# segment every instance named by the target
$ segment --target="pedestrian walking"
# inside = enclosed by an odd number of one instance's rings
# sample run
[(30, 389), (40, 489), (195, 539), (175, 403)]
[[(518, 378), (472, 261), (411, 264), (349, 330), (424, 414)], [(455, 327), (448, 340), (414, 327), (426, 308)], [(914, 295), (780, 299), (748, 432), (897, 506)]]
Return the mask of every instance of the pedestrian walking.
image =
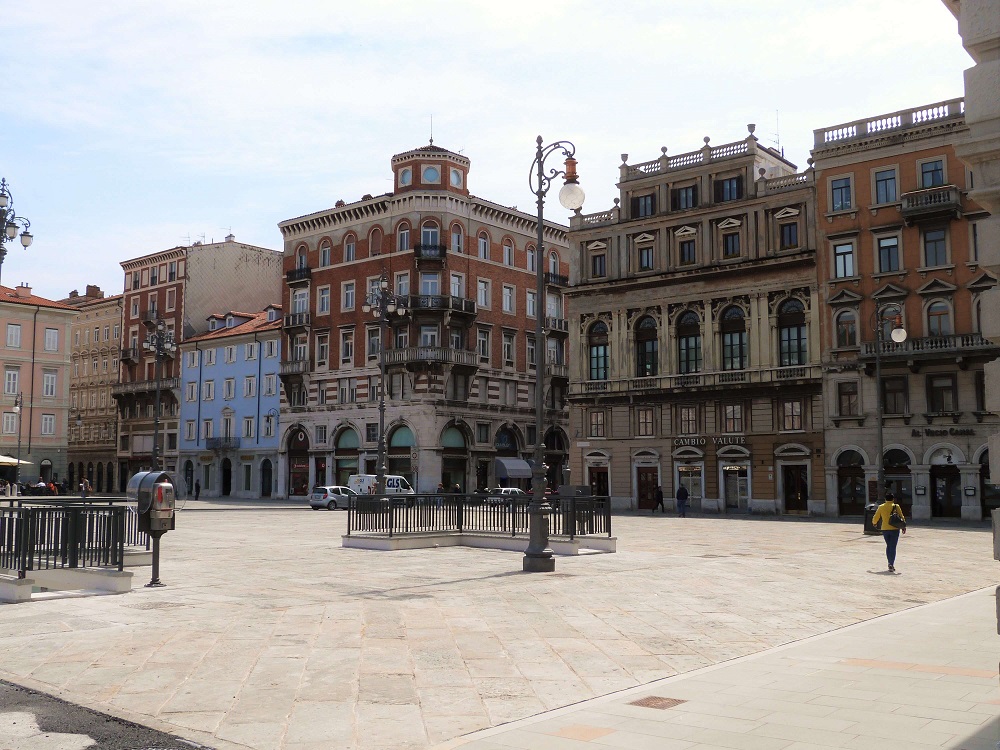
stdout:
[[(905, 519), (901, 508), (895, 501), (894, 494), (886, 493), (884, 501), (876, 510), (872, 520), (873, 525), (882, 531), (886, 546), (886, 554), (889, 572), (895, 572), (894, 564), (896, 556), (896, 551), (900, 533), (906, 534)], [(903, 524), (900, 526), (894, 525), (891, 521), (893, 514), (898, 514), (898, 520)]]
[(195, 494), (194, 496), (196, 501), (198, 501), (200, 495), (201, 489), (200, 481), (196, 480), (195, 483)]
[(81, 499), (86, 499), (91, 488), (89, 482), (87, 478), (83, 478), (83, 479), (80, 485)]
[(678, 488), (676, 494), (678, 516), (686, 519), (686, 514), (688, 506), (689, 492), (687, 488), (682, 483)]
[(658, 506), (662, 512), (660, 513), (665, 513), (664, 494), (661, 486), (657, 486), (657, 487), (654, 493), (655, 504), (653, 509), (652, 509), (651, 513), (655, 513)]

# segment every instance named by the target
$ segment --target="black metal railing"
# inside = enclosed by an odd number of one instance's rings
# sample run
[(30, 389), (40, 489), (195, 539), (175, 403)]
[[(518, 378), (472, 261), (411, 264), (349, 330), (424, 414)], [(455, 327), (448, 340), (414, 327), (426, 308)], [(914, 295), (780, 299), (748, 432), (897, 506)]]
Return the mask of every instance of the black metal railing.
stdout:
[(18, 578), (25, 578), (28, 571), (58, 568), (78, 568), (113, 567), (123, 571), (126, 537), (126, 517), (131, 514), (125, 505), (96, 506), (92, 505), (49, 504), (39, 505), (22, 503), (18, 506), (0, 508), (0, 568), (17, 571)]
[[(527, 496), (436, 494), (419, 495), (359, 496), (352, 499), (348, 509), (348, 535), (355, 533), (395, 536), (435, 533), (475, 533), (514, 536), (528, 535), (528, 509), (531, 499)], [(552, 537), (573, 539), (578, 536), (611, 536), (610, 498), (594, 496), (571, 496), (567, 497), (550, 497), (549, 532)]]
[(435, 260), (444, 259), (448, 249), (446, 245), (438, 244), (418, 244), (414, 246), (414, 253), (417, 259), (431, 259)]
[(311, 279), (311, 273), (312, 269), (309, 267), (300, 267), (293, 269), (286, 272), (286, 283), (293, 283), (303, 281), (307, 281)]

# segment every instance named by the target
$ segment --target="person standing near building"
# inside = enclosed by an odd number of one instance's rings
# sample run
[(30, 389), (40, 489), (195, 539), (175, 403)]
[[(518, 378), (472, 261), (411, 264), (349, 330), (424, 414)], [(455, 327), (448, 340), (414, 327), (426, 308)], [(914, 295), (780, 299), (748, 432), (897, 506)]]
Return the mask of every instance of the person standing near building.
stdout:
[(652, 509), (651, 513), (655, 513), (657, 506), (661, 511), (661, 513), (665, 513), (664, 494), (661, 486), (657, 486), (657, 487), (654, 493), (655, 504), (653, 509)]
[(686, 519), (686, 514), (688, 505), (689, 493), (688, 489), (682, 483), (678, 488), (676, 494), (678, 516)]
[(200, 481), (196, 480), (194, 485), (195, 489), (195, 494), (194, 496), (196, 501), (198, 501), (200, 495), (201, 489)]
[(80, 486), (81, 494), (81, 499), (86, 499), (89, 493), (91, 488), (88, 480), (85, 476), (82, 481)]
[(884, 501), (877, 509), (872, 519), (872, 524), (882, 531), (886, 546), (886, 554), (889, 572), (895, 572), (894, 562), (896, 555), (896, 550), (901, 530), (904, 535), (906, 531), (905, 526), (901, 528), (891, 524), (890, 519), (894, 511), (905, 524), (905, 519), (901, 507), (896, 503), (893, 493), (886, 493)]

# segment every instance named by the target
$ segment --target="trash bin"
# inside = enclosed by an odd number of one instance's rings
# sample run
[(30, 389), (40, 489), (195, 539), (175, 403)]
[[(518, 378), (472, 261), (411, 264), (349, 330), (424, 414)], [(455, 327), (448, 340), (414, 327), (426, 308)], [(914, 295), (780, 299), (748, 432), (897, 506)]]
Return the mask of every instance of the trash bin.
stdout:
[(867, 535), (878, 535), (882, 532), (873, 525), (873, 518), (878, 507), (878, 505), (874, 503), (869, 503), (865, 505), (864, 520), (864, 533)]

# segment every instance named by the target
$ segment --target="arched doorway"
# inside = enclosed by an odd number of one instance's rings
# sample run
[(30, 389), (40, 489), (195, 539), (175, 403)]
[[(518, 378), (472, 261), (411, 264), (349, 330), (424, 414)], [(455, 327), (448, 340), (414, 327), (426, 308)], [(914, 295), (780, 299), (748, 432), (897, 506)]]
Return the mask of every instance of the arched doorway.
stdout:
[(230, 496), (232, 488), (232, 464), (229, 458), (224, 458), (221, 465), (221, 494), (226, 497)]
[(41, 461), (39, 468), (39, 476), (43, 481), (48, 482), (52, 479), (52, 462), (48, 458)]
[(92, 488), (95, 484), (94, 469), (94, 465), (92, 462), (87, 464), (86, 477)]
[(547, 486), (555, 489), (564, 483), (563, 474), (567, 459), (567, 440), (561, 429), (551, 428), (545, 436), (544, 442), (545, 450), (544, 462), (548, 467), (546, 474), (546, 482)]
[(656, 504), (655, 496), (657, 487), (660, 486), (659, 471), (659, 460), (657, 454), (649, 450), (640, 450), (635, 453), (632, 460), (635, 474), (635, 492), (638, 509), (654, 509)]
[(585, 472), (591, 495), (600, 496), (608, 496), (610, 485), (609, 478), (610, 458), (608, 454), (599, 451), (595, 451), (588, 454), (585, 459)]
[(184, 479), (186, 487), (186, 492), (187, 496), (191, 496), (193, 494), (194, 480), (194, 468), (192, 460), (187, 460), (184, 465)]
[(69, 492), (74, 492), (76, 488), (76, 473), (75, 464), (69, 462), (68, 467), (68, 488)]
[(350, 427), (346, 427), (338, 433), (335, 442), (334, 467), (334, 482), (339, 485), (347, 486), (350, 475), (359, 473), (359, 459), (360, 439), (356, 430)]
[(103, 492), (103, 481), (104, 477), (103, 466), (99, 461), (96, 465), (95, 480), (94, 488), (96, 492)]
[(864, 467), (864, 459), (858, 451), (849, 449), (841, 452), (837, 458), (837, 472), (838, 502), (839, 516), (863, 515), (866, 502), (866, 489)]
[(270, 497), (272, 493), (273, 480), (272, 477), (272, 464), (270, 459), (264, 459), (261, 465), (261, 483), (260, 492), (262, 497)]
[(964, 458), (958, 449), (948, 444), (934, 447), (925, 458), (925, 463), (930, 465), (930, 496), (932, 517), (961, 518), (962, 497), (961, 477), (958, 464), (964, 463)]
[(307, 432), (300, 427), (292, 429), (288, 445), (288, 489), (289, 495), (297, 495), (304, 496), (309, 493), (309, 442)]
[(912, 500), (912, 481), (910, 471), (910, 457), (905, 450), (896, 448), (885, 451), (884, 459), (885, 491), (893, 494), (897, 503), (901, 505), (905, 517), (909, 518), (911, 514)]
[(494, 463), (494, 475), (497, 486), (518, 487), (527, 491), (531, 491), (531, 480), (532, 472), (529, 464), (520, 458), (518, 435), (511, 427), (503, 426), (496, 433), (494, 439), (495, 458)]
[(448, 491), (457, 485), (463, 493), (467, 490), (466, 481), (468, 465), (468, 448), (465, 433), (457, 426), (450, 426), (444, 430), (441, 436), (442, 456), (442, 469), (441, 482)]
[(114, 472), (113, 463), (109, 461), (106, 465), (106, 485), (108, 492), (114, 492)]
[(409, 427), (405, 425), (400, 425), (391, 432), (388, 440), (387, 463), (387, 474), (404, 476), (411, 485), (416, 486), (412, 464), (411, 453), (416, 447), (414, 435)]

